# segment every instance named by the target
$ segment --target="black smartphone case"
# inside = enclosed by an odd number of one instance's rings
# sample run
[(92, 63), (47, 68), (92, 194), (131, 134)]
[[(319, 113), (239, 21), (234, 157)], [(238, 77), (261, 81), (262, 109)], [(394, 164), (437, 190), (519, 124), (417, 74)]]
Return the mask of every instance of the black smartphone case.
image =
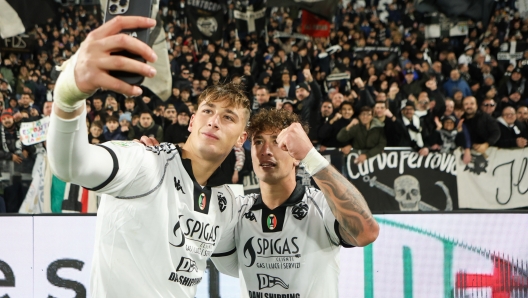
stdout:
[[(138, 16), (149, 17), (151, 16), (152, 0), (125, 0), (130, 3), (128, 9), (126, 12), (118, 14), (111, 14), (109, 11), (112, 5), (118, 5), (119, 2), (123, 3), (124, 0), (107, 0), (107, 7), (105, 11), (105, 16), (104, 21), (105, 23), (111, 20), (117, 16)], [(111, 75), (131, 85), (139, 85), (144, 81), (144, 77), (138, 74), (121, 71), (110, 71), (110, 75)], [(132, 29), (122, 31), (122, 33), (128, 34), (138, 39), (147, 44), (149, 39), (149, 35), (150, 29), (145, 29), (141, 28), (136, 30)], [(111, 55), (118, 55), (127, 57), (145, 63), (146, 61), (141, 56), (125, 51), (116, 52)]]

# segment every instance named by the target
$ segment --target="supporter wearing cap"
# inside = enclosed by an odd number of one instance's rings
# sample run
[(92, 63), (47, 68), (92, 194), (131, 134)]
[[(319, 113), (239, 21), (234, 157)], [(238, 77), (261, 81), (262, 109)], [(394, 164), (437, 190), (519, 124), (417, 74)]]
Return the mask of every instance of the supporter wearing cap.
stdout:
[(419, 116), (415, 115), (415, 106), (413, 102), (406, 99), (401, 110), (401, 116), (398, 120), (404, 131), (401, 136), (401, 140), (399, 146), (410, 147), (417, 151), (420, 155), (425, 156), (429, 153), (430, 140), (429, 131), (427, 130), (423, 120)]
[(175, 122), (167, 127), (164, 134), (164, 138), (165, 142), (173, 143), (182, 146), (187, 139), (190, 133), (188, 130), (188, 127), (191, 114), (187, 108), (188, 107), (182, 107), (179, 111)]
[(510, 77), (500, 86), (498, 91), (498, 95), (501, 101), (500, 106), (501, 111), (505, 106), (512, 106), (516, 108), (521, 105), (528, 105), (528, 86), (526, 78), (523, 78), (521, 71), (521, 69), (516, 67), (513, 70)]
[(416, 97), (422, 90), (422, 86), (423, 84), (422, 80), (419, 80), (415, 78), (416, 75), (414, 69), (410, 68), (406, 69), (404, 69), (404, 77), (405, 79), (402, 87), (401, 90), (402, 91), (404, 96), (408, 98), (408, 97), (412, 96)]
[(313, 127), (313, 121), (312, 116), (316, 116), (319, 105), (322, 100), (322, 95), (321, 90), (318, 83), (314, 80), (312, 75), (309, 69), (304, 69), (303, 74), (305, 78), (305, 82), (301, 83), (296, 86), (296, 98), (298, 102), (296, 107), (295, 112), (300, 115), (302, 121), (309, 123), (310, 126)]
[(174, 105), (169, 103), (168, 105), (167, 103), (163, 112), (163, 117), (161, 122), (162, 127), (164, 130), (169, 126), (177, 121), (177, 111)]
[(131, 126), (132, 128), (132, 114), (129, 112), (125, 112), (119, 116), (119, 123), (121, 132), (125, 134), (127, 137), (128, 140), (128, 131), (129, 133)]
[(474, 52), (474, 47), (473, 45), (469, 45), (464, 48), (464, 53), (461, 55), (460, 56), (458, 60), (458, 64), (463, 64), (467, 65), (472, 63), (472, 59)]

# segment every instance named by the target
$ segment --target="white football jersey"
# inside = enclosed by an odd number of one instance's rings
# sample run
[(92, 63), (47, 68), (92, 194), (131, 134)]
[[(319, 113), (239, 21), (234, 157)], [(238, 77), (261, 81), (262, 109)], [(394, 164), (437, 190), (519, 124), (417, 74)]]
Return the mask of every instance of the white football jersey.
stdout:
[[(240, 202), (247, 202), (240, 209), (238, 222), (234, 229), (234, 241), (236, 245), (236, 250), (239, 274), (243, 297), (286, 297), (290, 298), (313, 297), (338, 297), (339, 257), (340, 246), (353, 247), (342, 240), (339, 234), (339, 225), (331, 211), (322, 192), (314, 188), (303, 187), (299, 182), (287, 201), (271, 211), (262, 201), (260, 195), (252, 194), (236, 200)], [(212, 258), (216, 263), (234, 259), (227, 256), (220, 258)], [(222, 270), (223, 264), (218, 263), (218, 267)]]
[(164, 143), (159, 146), (147, 147), (135, 142), (114, 141), (101, 145), (112, 154), (114, 169), (108, 180), (94, 190), (105, 194), (102, 198), (97, 217), (96, 238), (91, 278), (91, 295), (98, 298), (133, 297), (195, 297), (196, 285), (202, 280), (207, 260), (218, 247), (219, 239), (227, 226), (236, 224), (234, 213), (240, 209), (233, 206), (233, 194), (229, 187), (220, 184), (218, 180), (222, 174), (220, 169), (215, 172), (205, 187), (198, 185), (192, 173), (192, 167), (189, 159), (182, 159), (178, 148), (171, 144)]

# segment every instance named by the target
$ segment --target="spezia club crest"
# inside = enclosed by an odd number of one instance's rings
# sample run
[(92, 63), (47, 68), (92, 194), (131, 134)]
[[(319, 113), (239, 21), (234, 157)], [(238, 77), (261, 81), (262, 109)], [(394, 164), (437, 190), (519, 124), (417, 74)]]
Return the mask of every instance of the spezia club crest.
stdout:
[(267, 225), (268, 229), (273, 230), (276, 228), (277, 224), (277, 219), (275, 215), (274, 214), (270, 214), (267, 219)]

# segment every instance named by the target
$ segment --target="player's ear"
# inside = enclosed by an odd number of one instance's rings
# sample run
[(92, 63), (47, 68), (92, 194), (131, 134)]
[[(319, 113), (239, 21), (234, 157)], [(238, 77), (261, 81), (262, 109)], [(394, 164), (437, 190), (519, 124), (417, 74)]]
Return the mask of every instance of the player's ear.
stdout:
[(188, 128), (189, 133), (190, 132), (192, 132), (192, 128), (194, 117), (195, 119), (195, 114), (191, 114), (193, 115), (191, 116)]
[(240, 148), (242, 147), (247, 138), (247, 132), (245, 131), (238, 137), (237, 142), (235, 145), (235, 147)]

